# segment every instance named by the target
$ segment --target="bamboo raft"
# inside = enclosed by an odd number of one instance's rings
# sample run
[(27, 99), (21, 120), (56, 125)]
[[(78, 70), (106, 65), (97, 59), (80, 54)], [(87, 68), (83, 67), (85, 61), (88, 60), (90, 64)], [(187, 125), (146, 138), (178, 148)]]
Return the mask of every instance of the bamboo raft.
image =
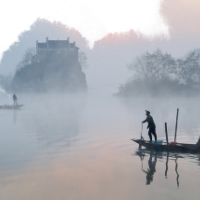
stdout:
[(167, 144), (166, 142), (161, 142), (163, 143), (157, 142), (151, 142), (141, 139), (131, 139), (131, 140), (148, 149), (151, 149), (163, 151), (170, 151), (187, 152), (200, 152), (200, 144), (194, 144), (180, 143), (172, 142)]
[(2, 105), (1, 107), (0, 105), (0, 109), (19, 109), (25, 105)]

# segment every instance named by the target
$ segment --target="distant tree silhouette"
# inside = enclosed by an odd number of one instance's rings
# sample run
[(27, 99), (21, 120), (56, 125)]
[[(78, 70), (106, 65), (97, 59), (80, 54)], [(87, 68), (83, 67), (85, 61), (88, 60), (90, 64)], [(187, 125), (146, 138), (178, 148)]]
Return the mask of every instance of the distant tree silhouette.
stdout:
[(27, 65), (31, 63), (31, 59), (35, 54), (35, 48), (30, 48), (27, 50), (26, 51), (23, 56), (21, 61), (17, 64), (17, 70), (21, 69), (21, 68), (26, 66)]
[(164, 54), (158, 50), (152, 53), (145, 53), (137, 57), (129, 64), (127, 66), (131, 73), (133, 74), (131, 79), (129, 79), (126, 83), (119, 86), (119, 91), (118, 95), (124, 96), (143, 95), (148, 95), (152, 96), (161, 95), (169, 95), (192, 94), (200, 94), (200, 54), (193, 52), (189, 53), (186, 58), (180, 59), (174, 59), (171, 55), (167, 53)]
[(134, 79), (140, 80), (144, 79), (149, 80), (161, 80), (165, 78), (170, 76), (172, 74), (176, 73), (174, 69), (175, 69), (176, 63), (174, 58), (169, 54), (164, 54), (160, 51), (158, 50), (153, 53), (152, 54), (147, 52), (148, 53), (142, 54), (142, 55), (138, 57), (129, 64), (127, 66), (129, 70), (133, 73)]
[(200, 53), (195, 53), (197, 52), (193, 51), (184, 59), (178, 59), (177, 62), (177, 73), (179, 77), (180, 81), (180, 82), (184, 84), (193, 87), (191, 86), (196, 86), (200, 87)]
[(0, 75), (0, 87), (1, 87), (6, 90), (9, 90), (9, 88), (13, 77), (10, 73), (10, 75), (4, 76), (5, 75)]

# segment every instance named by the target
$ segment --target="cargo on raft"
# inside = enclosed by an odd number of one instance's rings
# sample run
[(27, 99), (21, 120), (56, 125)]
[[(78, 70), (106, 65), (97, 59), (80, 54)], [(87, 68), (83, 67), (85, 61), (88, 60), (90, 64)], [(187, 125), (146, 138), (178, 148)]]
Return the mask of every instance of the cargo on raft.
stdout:
[(25, 105), (2, 105), (1, 104), (0, 109), (19, 109)]

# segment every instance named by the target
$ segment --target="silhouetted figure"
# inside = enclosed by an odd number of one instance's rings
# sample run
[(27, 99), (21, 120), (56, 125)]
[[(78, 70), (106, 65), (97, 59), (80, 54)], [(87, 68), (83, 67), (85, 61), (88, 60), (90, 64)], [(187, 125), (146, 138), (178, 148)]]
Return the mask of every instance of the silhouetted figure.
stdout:
[(18, 101), (16, 94), (14, 92), (13, 97), (14, 106), (18, 105), (17, 104), (17, 99)]
[(153, 134), (155, 139), (155, 141), (157, 141), (156, 126), (152, 117), (150, 114), (150, 112), (146, 110), (146, 114), (147, 118), (143, 121), (141, 122), (143, 123), (148, 122), (147, 130), (148, 129), (149, 129), (148, 133), (150, 140), (151, 143), (152, 141), (152, 135), (150, 134)]
[(150, 185), (150, 184), (153, 180), (153, 176), (156, 171), (157, 156), (157, 154), (155, 155), (154, 160), (155, 161), (152, 161), (152, 157), (153, 153), (151, 151), (150, 156), (148, 161), (149, 169), (146, 171), (142, 169), (143, 172), (146, 173), (146, 185)]

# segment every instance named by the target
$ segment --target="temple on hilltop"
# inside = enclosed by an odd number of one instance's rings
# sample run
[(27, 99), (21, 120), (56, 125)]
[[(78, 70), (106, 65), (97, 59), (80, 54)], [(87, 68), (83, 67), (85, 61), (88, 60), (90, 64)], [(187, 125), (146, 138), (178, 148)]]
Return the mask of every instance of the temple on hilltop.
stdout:
[(46, 41), (47, 42), (42, 43), (38, 42), (38, 39), (36, 42), (36, 55), (32, 57), (32, 62), (39, 62), (43, 60), (50, 60), (55, 59), (61, 56), (63, 56), (66, 58), (68, 57), (78, 59), (78, 52), (79, 48), (77, 47), (76, 46), (75, 42), (71, 43), (70, 42), (68, 37), (67, 40), (49, 40), (47, 36)]

